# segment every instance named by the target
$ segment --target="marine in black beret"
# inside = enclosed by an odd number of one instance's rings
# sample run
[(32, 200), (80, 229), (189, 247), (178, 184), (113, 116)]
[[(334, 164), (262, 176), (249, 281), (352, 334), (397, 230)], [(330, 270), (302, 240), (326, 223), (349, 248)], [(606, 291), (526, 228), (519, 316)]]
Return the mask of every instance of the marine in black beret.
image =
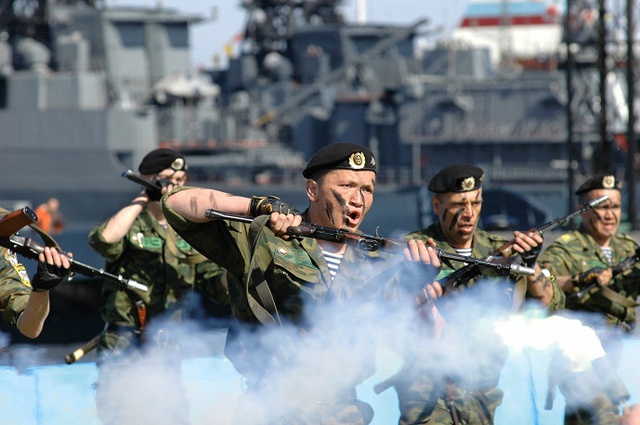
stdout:
[(468, 164), (455, 164), (441, 169), (430, 181), (428, 188), (431, 192), (436, 193), (456, 192), (458, 193), (472, 191), (480, 188), (484, 177), (484, 171), (480, 168), (476, 166)]
[(155, 174), (169, 168), (173, 169), (175, 171), (182, 171), (187, 169), (186, 161), (182, 154), (174, 150), (166, 148), (160, 148), (150, 152), (143, 158), (137, 170), (142, 174)]
[(588, 192), (592, 190), (605, 189), (610, 189), (621, 190), (622, 184), (614, 175), (606, 174), (598, 174), (593, 176), (587, 180), (576, 190), (575, 194), (580, 195)]
[(366, 147), (358, 144), (350, 143), (333, 143), (322, 148), (312, 157), (307, 166), (303, 171), (303, 177), (311, 179), (320, 171), (336, 169), (344, 169), (360, 171), (364, 170), (376, 172), (376, 160), (372, 152)]

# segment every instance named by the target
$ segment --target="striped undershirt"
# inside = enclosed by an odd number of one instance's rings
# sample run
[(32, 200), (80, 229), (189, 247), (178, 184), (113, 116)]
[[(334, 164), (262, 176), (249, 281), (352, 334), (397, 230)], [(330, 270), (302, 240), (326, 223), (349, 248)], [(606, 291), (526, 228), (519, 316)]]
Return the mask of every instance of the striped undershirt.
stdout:
[(609, 264), (612, 264), (612, 250), (610, 246), (601, 246), (601, 248), (604, 254), (607, 259)]
[(323, 255), (328, 266), (332, 279), (335, 278), (344, 254), (337, 254), (322, 250)]
[(457, 254), (464, 256), (471, 257), (472, 249), (473, 248), (465, 248), (461, 249), (457, 248), (454, 248)]

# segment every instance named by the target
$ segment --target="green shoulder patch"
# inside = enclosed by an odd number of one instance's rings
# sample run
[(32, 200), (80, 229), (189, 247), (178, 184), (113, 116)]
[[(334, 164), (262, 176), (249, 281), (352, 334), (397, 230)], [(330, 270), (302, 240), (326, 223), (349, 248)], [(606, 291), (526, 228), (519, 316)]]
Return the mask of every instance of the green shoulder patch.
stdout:
[(312, 268), (314, 267), (308, 255), (304, 250), (298, 249), (291, 249), (284, 245), (277, 243), (273, 252), (274, 257), (279, 258), (283, 260), (294, 264), (297, 266)]
[(161, 249), (162, 247), (163, 242), (161, 238), (157, 237), (143, 237), (142, 240), (142, 247), (149, 249)]

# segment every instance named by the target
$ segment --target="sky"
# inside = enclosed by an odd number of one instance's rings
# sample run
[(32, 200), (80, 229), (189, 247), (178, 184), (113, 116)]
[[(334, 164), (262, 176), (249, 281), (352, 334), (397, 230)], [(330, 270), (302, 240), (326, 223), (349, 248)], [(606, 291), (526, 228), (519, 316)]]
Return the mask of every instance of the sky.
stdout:
[[(245, 21), (245, 10), (240, 6), (241, 0), (106, 0), (107, 6), (137, 6), (154, 7), (158, 4), (185, 12), (198, 14), (207, 19), (192, 28), (191, 37), (192, 52), (191, 59), (193, 68), (203, 67), (211, 68), (214, 55), (224, 59), (224, 48), (234, 36), (242, 31)], [(457, 24), (468, 0), (449, 0), (445, 2), (438, 0), (365, 0), (365, 17), (369, 23), (411, 24), (422, 18), (428, 18), (430, 23), (424, 28), (428, 30), (439, 28), (443, 29), (437, 33), (442, 37), (446, 37)], [(348, 22), (356, 22), (357, 0), (344, 0), (340, 9)]]

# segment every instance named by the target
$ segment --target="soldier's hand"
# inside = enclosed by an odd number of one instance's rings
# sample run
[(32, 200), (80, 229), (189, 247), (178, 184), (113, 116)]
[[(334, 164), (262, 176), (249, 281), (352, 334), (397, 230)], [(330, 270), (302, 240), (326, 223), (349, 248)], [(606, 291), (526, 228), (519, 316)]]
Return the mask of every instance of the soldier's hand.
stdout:
[(441, 265), (439, 258), (435, 249), (436, 245), (433, 239), (429, 238), (426, 243), (422, 240), (416, 239), (409, 240), (404, 250), (406, 261), (421, 262), (426, 265), (430, 265), (438, 269)]
[(612, 270), (608, 268), (595, 267), (589, 270), (572, 276), (571, 279), (571, 283), (576, 287), (583, 287), (588, 286), (594, 284), (605, 285), (611, 280), (612, 276)]
[(543, 243), (543, 236), (535, 229), (531, 229), (525, 233), (517, 231), (514, 232), (514, 241), (513, 250), (519, 253), (524, 263), (528, 267), (532, 267), (534, 266), (541, 251)]
[(148, 188), (145, 189), (145, 192), (148, 197), (150, 201), (159, 201), (166, 192), (170, 191), (174, 187), (174, 183), (169, 179), (164, 178), (160, 178), (153, 181), (154, 184), (158, 186), (158, 190), (152, 190)]
[(408, 262), (416, 263), (417, 270), (412, 271), (417, 274), (416, 279), (424, 285), (425, 295), (431, 298), (436, 298), (442, 296), (443, 291), (441, 285), (437, 282), (433, 281), (436, 276), (441, 265), (439, 258), (435, 249), (435, 242), (430, 238), (425, 242), (419, 239), (413, 239), (408, 241), (404, 251), (405, 257)]
[(436, 299), (443, 295), (443, 288), (438, 281), (433, 281), (423, 287), (422, 292), (422, 296), (426, 302), (431, 303)]
[(248, 214), (253, 217), (265, 214), (270, 214), (276, 212), (286, 214), (300, 215), (300, 213), (296, 207), (292, 204), (281, 200), (277, 197), (271, 195), (264, 197), (252, 197), (250, 202)]
[(32, 291), (39, 292), (46, 291), (55, 287), (64, 279), (71, 274), (69, 257), (73, 254), (61, 255), (56, 248), (45, 247), (43, 252), (39, 254), (39, 259), (37, 271), (31, 281)]
[(280, 237), (285, 240), (289, 240), (292, 236), (288, 232), (289, 227), (294, 226), (298, 226), (302, 221), (302, 217), (299, 213), (295, 215), (291, 213), (288, 214), (276, 212), (272, 212), (270, 216), (269, 227), (273, 230), (274, 234)]
[(418, 311), (421, 317), (427, 322), (432, 324), (433, 336), (437, 339), (441, 334), (445, 326), (446, 321), (440, 312), (435, 303), (433, 303), (431, 299), (425, 301), (424, 297), (431, 297), (433, 293), (433, 289), (426, 285), (422, 293), (417, 297)]
[(623, 413), (620, 419), (620, 425), (640, 425), (640, 405), (636, 404), (630, 406), (624, 406)]

